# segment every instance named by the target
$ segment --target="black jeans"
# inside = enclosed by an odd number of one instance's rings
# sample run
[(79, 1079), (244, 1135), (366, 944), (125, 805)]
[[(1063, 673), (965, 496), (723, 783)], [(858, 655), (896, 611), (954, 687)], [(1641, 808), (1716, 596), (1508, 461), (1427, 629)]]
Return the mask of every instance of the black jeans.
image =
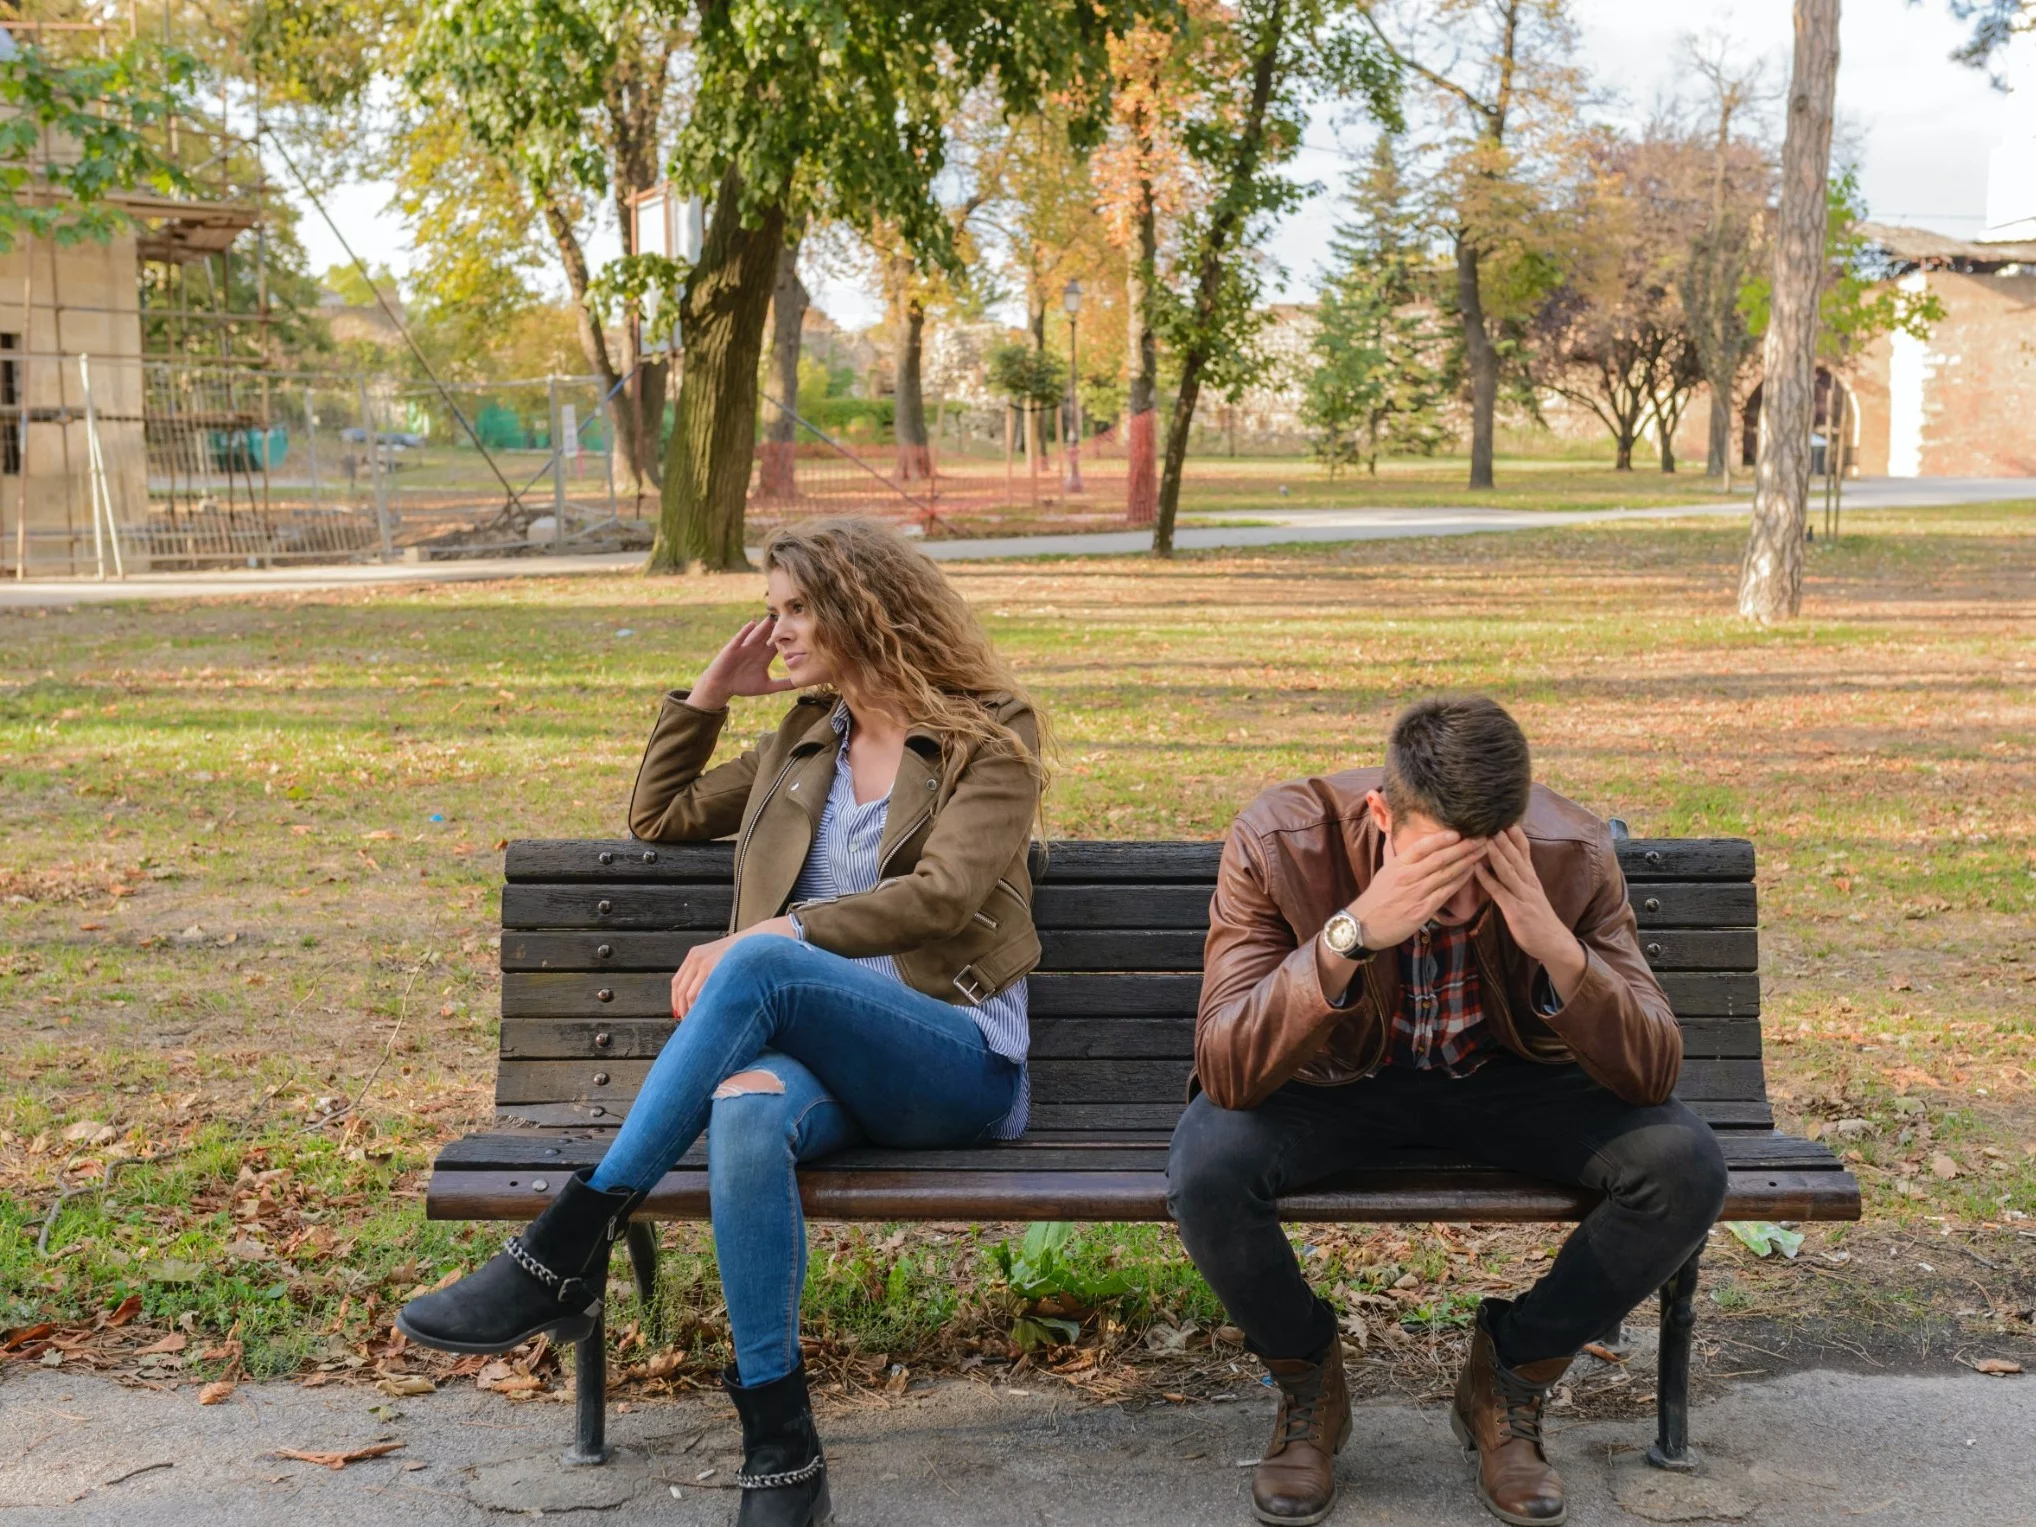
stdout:
[(1571, 1354), (1603, 1333), (1672, 1275), (1700, 1245), (1723, 1205), (1728, 1175), (1714, 1132), (1678, 1100), (1652, 1107), (1627, 1104), (1572, 1065), (1547, 1066), (1504, 1055), (1463, 1079), (1391, 1067), (1340, 1088), (1289, 1083), (1252, 1111), (1225, 1110), (1198, 1094), (1175, 1129), (1169, 1161), (1169, 1207), (1192, 1259), (1261, 1357), (1284, 1359), (1314, 1356), (1336, 1334), (1332, 1313), (1312, 1292), (1280, 1227), (1277, 1198), (1330, 1174), (1373, 1166), (1396, 1148), (1441, 1148), (1494, 1166), (1601, 1192), (1604, 1198), (1578, 1225), (1543, 1278), (1503, 1314), (1496, 1332), (1500, 1360), (1508, 1367)]

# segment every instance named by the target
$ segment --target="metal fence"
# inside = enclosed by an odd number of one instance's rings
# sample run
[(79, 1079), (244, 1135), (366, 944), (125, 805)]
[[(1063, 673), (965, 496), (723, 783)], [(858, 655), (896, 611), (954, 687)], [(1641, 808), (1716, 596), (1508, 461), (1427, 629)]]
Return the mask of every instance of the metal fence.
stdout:
[(13, 435), (6, 461), (21, 481), (0, 484), (0, 548), (19, 573), (81, 574), (500, 553), (525, 549), (647, 544), (655, 498), (635, 495), (614, 452), (613, 407), (595, 378), (559, 377), (434, 387), (383, 376), (258, 371), (243, 366), (96, 356), (17, 356), (29, 385), (0, 404), (0, 436)]

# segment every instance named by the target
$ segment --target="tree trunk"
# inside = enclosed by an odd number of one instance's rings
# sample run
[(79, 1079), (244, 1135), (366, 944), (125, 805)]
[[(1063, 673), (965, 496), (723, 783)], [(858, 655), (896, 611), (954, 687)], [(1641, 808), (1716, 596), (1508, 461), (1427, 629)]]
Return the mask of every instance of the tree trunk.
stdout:
[[(1028, 304), (1027, 325), (1036, 355), (1044, 355), (1046, 351), (1046, 298), (1040, 281), (1036, 274), (1029, 284), (1027, 298)], [(1025, 441), (1028, 466), (1035, 473), (1045, 468), (1042, 409), (1036, 401), (1028, 399), (1025, 405)]]
[(898, 348), (895, 372), (894, 434), (897, 450), (897, 469), (900, 482), (926, 481), (932, 475), (922, 382), (924, 306), (909, 284), (909, 259), (906, 282), (900, 284), (897, 317)]
[(1466, 233), (1459, 232), (1456, 242), (1456, 271), (1459, 314), (1463, 332), (1466, 362), (1472, 389), (1471, 457), (1468, 486), (1473, 489), (1489, 489), (1494, 486), (1493, 449), (1498, 373), (1498, 353), (1485, 327), (1480, 288), (1479, 252)]
[(1615, 433), (1615, 471), (1631, 471), (1634, 439), (1631, 433), (1622, 431)]
[(1729, 379), (1721, 388), (1718, 379), (1709, 379), (1710, 395), (1706, 464), (1706, 476), (1725, 478), (1729, 473), (1733, 415)]
[(1829, 158), (1839, 46), (1839, 0), (1795, 0), (1795, 43), (1776, 230), (1772, 301), (1763, 354), (1762, 410), (1751, 529), (1742, 569), (1738, 605), (1741, 616), (1767, 623), (1799, 614), (1810, 463), (1819, 300), (1824, 273)]
[(1169, 422), (1164, 463), (1159, 486), (1153, 547), (1154, 555), (1171, 557), (1188, 441), (1206, 359), (1202, 353), (1193, 352), (1184, 361), (1182, 375)]
[(1153, 524), (1157, 516), (1156, 413), (1157, 391), (1156, 336), (1150, 321), (1151, 282), (1156, 262), (1156, 219), (1150, 182), (1142, 181), (1139, 187), (1138, 245), (1127, 274), (1128, 354), (1131, 363), (1127, 399), (1126, 445), (1127, 459), (1127, 523), (1135, 528)]
[(1663, 428), (1660, 441), (1660, 470), (1665, 474), (1674, 474), (1677, 470), (1677, 463), (1673, 443), (1673, 429)]
[(753, 229), (740, 225), (741, 180), (733, 169), (723, 176), (699, 260), (687, 277), (682, 300), (683, 363), (676, 423), (668, 448), (662, 484), (660, 521), (647, 572), (745, 569), (744, 514), (755, 444), (756, 384), (764, 330), (786, 224), (781, 205), (764, 209)]
[(767, 403), (759, 477), (759, 493), (761, 497), (789, 499), (797, 495), (796, 461), (799, 359), (801, 355), (803, 320), (811, 299), (798, 274), (798, 242), (788, 237), (782, 245), (772, 297), (772, 373), (776, 407)]
[[(621, 376), (608, 349), (603, 329), (588, 299), (591, 272), (571, 219), (555, 199), (548, 195), (541, 199), (542, 214), (560, 254), (574, 308), (577, 334), (588, 363), (600, 380), (601, 396), (621, 401), (615, 390)], [(634, 467), (643, 459), (633, 409), (617, 406), (611, 409), (623, 450), (623, 458)]]
[(1227, 184), (1219, 191), (1219, 202), (1202, 235), (1193, 300), (1193, 339), (1182, 349), (1180, 385), (1170, 419), (1154, 529), (1153, 554), (1171, 557), (1189, 434), (1203, 376), (1215, 347), (1225, 261), (1233, 257), (1232, 242), (1242, 231), (1243, 212), (1235, 199), (1257, 174), (1265, 140), (1265, 121), (1274, 89), (1277, 64), (1284, 42), (1285, 7), (1277, 3), (1269, 8), (1252, 61), (1252, 88), (1248, 106), (1237, 131)]

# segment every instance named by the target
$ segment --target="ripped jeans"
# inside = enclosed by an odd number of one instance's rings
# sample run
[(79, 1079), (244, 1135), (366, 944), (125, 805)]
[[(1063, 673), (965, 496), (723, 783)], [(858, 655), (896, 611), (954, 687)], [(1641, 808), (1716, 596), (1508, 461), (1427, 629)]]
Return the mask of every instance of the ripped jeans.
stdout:
[(651, 1190), (706, 1129), (712, 1226), (741, 1384), (750, 1388), (783, 1377), (799, 1365), (799, 1311), (808, 1253), (795, 1165), (864, 1140), (899, 1149), (968, 1144), (983, 1138), (1013, 1108), (1023, 1071), (1018, 1063), (993, 1053), (967, 1011), (918, 992), (886, 974), (788, 938), (760, 934), (730, 947), (653, 1065), (620, 1131), (593, 1175), (594, 1188)]

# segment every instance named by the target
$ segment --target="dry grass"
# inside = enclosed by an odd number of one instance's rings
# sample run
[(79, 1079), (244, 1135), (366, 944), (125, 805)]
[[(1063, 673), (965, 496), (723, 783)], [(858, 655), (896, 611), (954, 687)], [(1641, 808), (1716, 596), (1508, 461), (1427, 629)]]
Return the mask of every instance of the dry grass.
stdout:
[[(654, 693), (687, 677), (757, 598), (754, 578), (679, 583), (538, 581), (4, 617), (11, 678), (0, 691), (0, 1288), (0, 1324), (81, 1319), (138, 1293), (142, 1317), (99, 1339), (115, 1355), (131, 1329), (233, 1329), (255, 1368), (402, 1364), (382, 1337), (390, 1304), (485, 1250), (495, 1232), (421, 1225), (414, 1204), (434, 1144), (486, 1121), (493, 1060), (496, 845), (508, 837), (615, 833)], [(2036, 1106), (2032, 1106), (2036, 799), (2036, 511), (1993, 507), (1855, 514), (1843, 543), (1815, 548), (1806, 619), (1765, 633), (1729, 617), (1735, 536), (1718, 527), (1657, 525), (1131, 561), (961, 567), (954, 575), (1052, 710), (1063, 748), (1054, 827), (1071, 836), (1212, 835), (1265, 782), (1369, 759), (1395, 707), (1431, 689), (1485, 689), (1521, 715), (1546, 780), (1641, 833), (1745, 833), (1759, 845), (1769, 1075), (1789, 1127), (1832, 1130), (1866, 1183), (1868, 1225), (1815, 1233), (1803, 1260), (1779, 1270), (1727, 1245), (1712, 1313), (1835, 1318), (1850, 1332), (2023, 1331), (2035, 1298)], [(816, 1259), (816, 1331), (847, 1355), (949, 1353), (995, 1336), (998, 1306), (977, 1233), (868, 1231)], [(1468, 1292), (1530, 1274), (1534, 1233), (1490, 1235), (1455, 1273), (1447, 1231), (1339, 1231), (1324, 1270), (1370, 1294), (1412, 1269), (1446, 1331)], [(1143, 1269), (1150, 1306), (1208, 1326), (1215, 1317), (1168, 1236), (1100, 1229), (1084, 1253)], [(711, 1264), (695, 1231), (674, 1239), (690, 1349), (713, 1350)], [(751, 706), (731, 735), (760, 730), (769, 707)], [(72, 1192), (39, 1251), (45, 1210)]]

